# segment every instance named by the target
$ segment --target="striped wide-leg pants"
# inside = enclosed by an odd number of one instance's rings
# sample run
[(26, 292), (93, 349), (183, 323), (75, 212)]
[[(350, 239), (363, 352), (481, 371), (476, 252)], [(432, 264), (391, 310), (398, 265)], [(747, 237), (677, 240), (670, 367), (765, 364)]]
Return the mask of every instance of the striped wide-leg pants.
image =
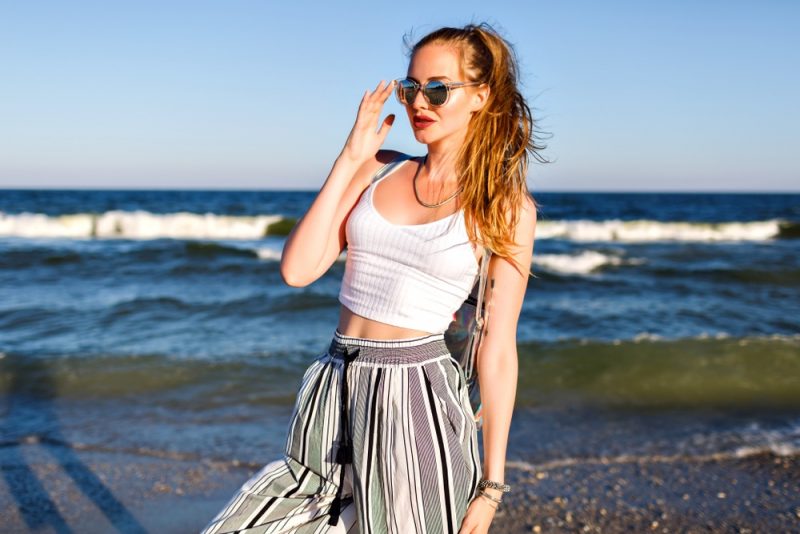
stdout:
[(328, 351), (317, 358), (305, 372), (290, 423), (284, 458), (265, 466), (249, 479), (205, 528), (201, 534), (331, 533), (456, 534), (476, 489), (480, 474), (477, 434), (462, 370), (447, 350), (442, 334), (399, 340), (377, 340), (344, 336), (337, 331)]

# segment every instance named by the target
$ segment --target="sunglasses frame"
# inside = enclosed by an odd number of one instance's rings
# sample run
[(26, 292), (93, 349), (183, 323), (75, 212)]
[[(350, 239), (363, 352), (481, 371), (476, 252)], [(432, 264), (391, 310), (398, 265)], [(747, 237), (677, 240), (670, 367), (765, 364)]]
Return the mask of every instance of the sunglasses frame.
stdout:
[[(447, 82), (440, 80), (430, 80), (423, 85), (416, 81), (407, 77), (395, 79), (397, 86), (395, 90), (395, 94), (399, 102), (403, 105), (411, 105), (416, 98), (418, 93), (421, 91), (426, 102), (433, 107), (440, 107), (446, 105), (449, 100), (451, 89), (470, 86), (480, 85), (484, 83), (479, 81), (471, 82)], [(440, 104), (435, 104), (431, 102), (426, 90), (429, 85), (434, 82), (442, 84), (446, 90), (446, 94), (444, 102)], [(409, 102), (405, 102), (404, 97), (400, 95), (403, 92), (401, 82), (405, 81), (411, 82), (415, 88), (414, 98)]]

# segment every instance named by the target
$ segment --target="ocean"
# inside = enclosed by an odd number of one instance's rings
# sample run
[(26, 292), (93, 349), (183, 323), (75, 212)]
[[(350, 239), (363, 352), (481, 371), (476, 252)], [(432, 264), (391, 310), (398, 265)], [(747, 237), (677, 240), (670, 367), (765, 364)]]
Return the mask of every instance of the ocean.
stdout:
[[(0, 195), (0, 396), (3, 400), (0, 439), (4, 445), (27, 442), (63, 443), (78, 449), (259, 465), (280, 455), (294, 397), (304, 369), (327, 347), (337, 322), (343, 255), (321, 279), (305, 289), (282, 284), (278, 262), (286, 233), (313, 200), (316, 192), (246, 191), (1, 190)], [(531, 466), (621, 458), (740, 456), (765, 452), (791, 456), (800, 450), (800, 194), (586, 193), (534, 193), (540, 208), (530, 279), (518, 326), (519, 384), (508, 452), (510, 465)]]

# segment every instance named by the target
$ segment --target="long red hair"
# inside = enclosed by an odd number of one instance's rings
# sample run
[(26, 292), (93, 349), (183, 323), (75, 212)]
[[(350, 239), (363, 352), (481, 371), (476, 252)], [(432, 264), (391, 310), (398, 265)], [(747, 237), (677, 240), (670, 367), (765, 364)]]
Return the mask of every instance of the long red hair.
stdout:
[(444, 27), (427, 34), (409, 49), (411, 58), (421, 48), (430, 44), (451, 46), (459, 52), (462, 71), (466, 80), (484, 82), (490, 86), (488, 100), (482, 109), (474, 114), (470, 121), (465, 141), (458, 153), (456, 166), (459, 184), (463, 188), (460, 197), (470, 239), (486, 246), (499, 256), (510, 257), (515, 244), (513, 237), (523, 196), (531, 196), (534, 206), (538, 205), (529, 193), (526, 182), (530, 157), (546, 163), (540, 152), (546, 147), (536, 144), (538, 138), (534, 130), (534, 120), (528, 104), (518, 88), (518, 63), (513, 47), (485, 22), (477, 25), (470, 24), (461, 28)]

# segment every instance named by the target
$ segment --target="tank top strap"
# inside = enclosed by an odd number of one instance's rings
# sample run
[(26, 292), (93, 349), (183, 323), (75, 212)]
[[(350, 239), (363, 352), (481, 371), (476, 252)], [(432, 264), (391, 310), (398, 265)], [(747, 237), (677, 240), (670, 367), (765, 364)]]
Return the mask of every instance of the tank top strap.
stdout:
[(373, 177), (371, 183), (374, 184), (390, 174), (400, 166), (404, 162), (412, 158), (413, 157), (407, 154), (402, 153), (393, 160), (381, 167), (376, 173)]

